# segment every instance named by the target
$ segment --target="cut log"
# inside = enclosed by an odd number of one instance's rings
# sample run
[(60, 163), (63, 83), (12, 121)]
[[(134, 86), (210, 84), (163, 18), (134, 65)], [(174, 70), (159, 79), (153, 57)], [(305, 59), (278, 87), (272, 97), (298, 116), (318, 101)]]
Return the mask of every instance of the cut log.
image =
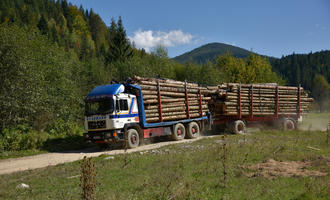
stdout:
[[(176, 116), (171, 116), (163, 117), (163, 120), (166, 121), (174, 120), (183, 119), (187, 118), (187, 115), (178, 115)], [(146, 118), (146, 120), (148, 123), (152, 122), (156, 122), (160, 121), (158, 117), (154, 117), (150, 118)], [(201, 117), (199, 113), (194, 113), (196, 114), (191, 114), (190, 117), (192, 118), (196, 118)], [(206, 116), (206, 113), (203, 113), (203, 116)]]
[[(178, 107), (174, 107), (162, 108), (162, 112), (179, 111), (184, 111), (186, 110), (186, 106), (182, 106)], [(159, 109), (157, 108), (155, 109), (146, 109), (145, 111), (146, 115), (148, 113), (158, 113)], [(194, 110), (198, 110), (199, 112), (200, 107), (198, 106), (189, 106), (189, 109), (190, 111)], [(202, 105), (202, 109), (208, 109), (208, 106), (206, 105)]]
[[(185, 93), (172, 92), (168, 92), (162, 91), (161, 94), (163, 96), (178, 97), (185, 97)], [(143, 96), (144, 98), (147, 95), (155, 95), (157, 98), (158, 92), (156, 91), (146, 90), (142, 90)], [(194, 94), (190, 93), (189, 94), (188, 92), (188, 97), (195, 97), (199, 95), (195, 93)]]
[[(162, 104), (162, 108), (168, 108), (182, 106), (186, 106), (186, 104), (185, 103), (175, 102), (174, 103)], [(145, 105), (145, 108), (146, 110), (151, 109), (158, 109), (159, 107), (159, 105)], [(192, 103), (194, 102), (190, 102), (189, 105), (190, 106), (194, 106), (199, 105), (199, 102), (195, 101), (197, 102)], [(202, 106), (203, 105), (207, 105), (207, 104), (203, 102)]]
[[(275, 98), (276, 96), (276, 94), (268, 94), (260, 93), (262, 94), (254, 93), (253, 92), (253, 97), (271, 97)], [(289, 95), (285, 94), (279, 94), (279, 98), (297, 98), (297, 94), (293, 95), (294, 94)], [(238, 93), (228, 92), (225, 94), (228, 96), (236, 96), (240, 95)], [(241, 96), (244, 97), (249, 97), (252, 96), (248, 93), (241, 93)], [(301, 95), (301, 98), (307, 98), (308, 96), (306, 93), (305, 95)]]
[[(134, 80), (138, 82), (142, 81), (155, 82), (157, 83), (157, 81), (161, 83), (171, 83), (180, 85), (184, 85), (184, 82), (180, 81), (177, 81), (169, 79), (164, 79), (148, 78), (136, 76), (133, 76), (132, 80)], [(198, 87), (198, 84), (192, 83), (187, 83), (187, 86), (196, 87)]]
[[(270, 113), (264, 112), (257, 112), (253, 113), (254, 115), (255, 116), (268, 116), (275, 115), (275, 113), (274, 112)], [(220, 115), (221, 117), (225, 116), (229, 116), (238, 115), (238, 112), (229, 112), (231, 113), (227, 112), (229, 113), (224, 113)], [(284, 113), (286, 112), (282, 113), (281, 112), (277, 114), (280, 115), (285, 115), (283, 116), (292, 115), (296, 115), (297, 113), (298, 112)], [(242, 112), (243, 117), (244, 115), (247, 116), (251, 114), (247, 112), (246, 112)], [(307, 114), (303, 112), (302, 112), (301, 114)], [(217, 117), (216, 115), (215, 120)]]
[[(160, 87), (160, 91), (175, 92), (180, 92), (184, 93), (185, 91), (185, 89), (184, 88), (180, 88), (166, 87)], [(144, 90), (153, 90), (157, 91), (157, 87), (155, 86), (140, 85), (142, 86), (140, 87)], [(187, 89), (187, 92), (190, 93), (195, 93), (197, 94), (199, 90), (197, 89)], [(204, 92), (208, 93), (208, 91), (206, 90), (201, 90), (201, 93), (204, 94)]]
[[(168, 112), (162, 113), (163, 117), (171, 116), (182, 115), (186, 115), (187, 117), (187, 113), (184, 111), (180, 111), (182, 112)], [(158, 117), (160, 115), (157, 113), (148, 113), (147, 115), (146, 113), (146, 118), (154, 117)], [(190, 116), (191, 114), (195, 114), (197, 113), (198, 115), (199, 111), (197, 110), (193, 110), (189, 112)]]
[[(277, 85), (278, 84), (271, 84), (273, 85), (267, 84), (253, 84), (253, 88), (271, 89), (276, 89)], [(241, 86), (241, 88), (251, 88), (251, 84), (244, 84), (232, 83), (228, 83), (228, 87), (231, 88), (239, 88), (237, 87)], [(287, 86), (279, 86), (277, 87), (281, 90), (296, 90), (297, 92), (298, 88), (297, 87)], [(303, 90), (302, 86), (301, 88), (300, 86), (300, 90)]]
[[(254, 97), (253, 100), (256, 101), (275, 101), (275, 98), (263, 97)], [(279, 98), (279, 101), (296, 101), (297, 103), (298, 98), (289, 98), (285, 97), (287, 98)], [(238, 96), (231, 96), (227, 95), (226, 98), (228, 100), (238, 100)], [(301, 101), (312, 102), (313, 100), (312, 98), (308, 98), (304, 97), (305, 98), (301, 98)], [(241, 96), (241, 100), (249, 100), (250, 98), (246, 96)]]

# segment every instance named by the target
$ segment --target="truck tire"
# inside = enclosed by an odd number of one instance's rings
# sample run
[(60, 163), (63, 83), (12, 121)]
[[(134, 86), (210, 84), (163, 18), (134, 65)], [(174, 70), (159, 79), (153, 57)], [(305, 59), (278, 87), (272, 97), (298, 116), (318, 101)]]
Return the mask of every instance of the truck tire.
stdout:
[(137, 130), (135, 129), (129, 129), (128, 131), (127, 129), (126, 138), (126, 147), (131, 149), (134, 148), (138, 147), (140, 143), (140, 138)]
[(291, 118), (285, 118), (283, 121), (283, 130), (287, 131), (291, 131), (296, 129), (297, 128), (297, 124), (295, 120)]
[(231, 133), (236, 134), (244, 134), (246, 130), (246, 126), (244, 122), (241, 120), (237, 120), (233, 122), (232, 121), (230, 129)]
[(173, 140), (178, 141), (184, 139), (185, 135), (185, 128), (183, 124), (179, 123), (175, 125), (173, 130), (172, 137)]
[(190, 122), (187, 127), (186, 133), (188, 134), (186, 135), (188, 139), (193, 139), (199, 137), (200, 133), (200, 129), (198, 124), (195, 122)]

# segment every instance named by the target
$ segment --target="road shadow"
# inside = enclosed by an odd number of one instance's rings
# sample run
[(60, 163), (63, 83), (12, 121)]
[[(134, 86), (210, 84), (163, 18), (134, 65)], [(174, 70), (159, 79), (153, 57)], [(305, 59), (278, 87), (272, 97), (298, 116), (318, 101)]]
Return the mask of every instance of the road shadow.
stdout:
[[(95, 144), (85, 141), (83, 137), (78, 135), (74, 135), (72, 136), (68, 136), (64, 138), (57, 138), (49, 139), (43, 143), (42, 149), (48, 152), (57, 153), (90, 153), (106, 151), (125, 149), (124, 143), (119, 143), (109, 144), (103, 143), (99, 144)], [(160, 137), (155, 137), (143, 140), (141, 146), (169, 141), (173, 141), (167, 136), (162, 136)], [(225, 133), (217, 131), (211, 130), (213, 131), (203, 131), (200, 136), (205, 136), (220, 135)]]
[(55, 138), (46, 140), (43, 144), (42, 149), (43, 150), (50, 152), (69, 153), (81, 153), (96, 152), (100, 151), (100, 148), (94, 144), (85, 142), (83, 137), (78, 135), (73, 135), (75, 136), (68, 136), (64, 138)]

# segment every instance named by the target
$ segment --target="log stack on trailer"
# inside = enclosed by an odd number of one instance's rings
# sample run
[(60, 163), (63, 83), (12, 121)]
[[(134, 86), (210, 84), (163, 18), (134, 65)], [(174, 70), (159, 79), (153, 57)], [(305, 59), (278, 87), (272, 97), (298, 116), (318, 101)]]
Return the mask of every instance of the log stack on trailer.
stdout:
[(308, 97), (308, 93), (301, 87), (278, 86), (277, 84), (248, 84), (226, 83), (221, 85), (209, 88), (213, 89), (218, 88), (218, 95), (214, 96), (210, 102), (210, 110), (214, 119), (221, 118), (222, 120), (224, 116), (238, 116), (238, 118), (242, 118), (242, 116), (249, 116), (253, 119), (253, 116), (273, 116), (277, 118), (280, 116), (285, 116), (298, 115), (298, 117), (302, 114), (306, 113), (310, 104), (314, 100)]
[(208, 103), (211, 98), (210, 94), (215, 94), (217, 90), (210, 90), (205, 87), (201, 87), (197, 84), (178, 81), (167, 79), (145, 78), (135, 76), (132, 78), (132, 82), (141, 86), (142, 91), (145, 114), (147, 123), (151, 123), (175, 120), (196, 118), (199, 117), (206, 116), (206, 113), (209, 112)]

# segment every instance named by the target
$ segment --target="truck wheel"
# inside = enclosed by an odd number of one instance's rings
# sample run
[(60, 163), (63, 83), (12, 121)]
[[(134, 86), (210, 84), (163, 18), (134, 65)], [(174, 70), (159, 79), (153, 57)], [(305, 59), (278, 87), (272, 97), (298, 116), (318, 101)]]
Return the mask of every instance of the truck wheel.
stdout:
[(197, 138), (200, 134), (200, 130), (199, 126), (196, 122), (192, 122), (188, 124), (187, 131), (187, 138), (192, 139)]
[(296, 121), (294, 119), (290, 118), (285, 118), (283, 121), (283, 129), (289, 131), (295, 130), (297, 128), (296, 123)]
[(172, 135), (172, 139), (176, 141), (184, 139), (185, 135), (185, 128), (183, 124), (179, 123), (175, 125), (174, 128)]
[(232, 123), (230, 129), (231, 127), (231, 133), (236, 134), (244, 134), (246, 130), (246, 126), (244, 122), (241, 120), (237, 120)]
[(137, 130), (133, 129), (131, 129), (127, 130), (127, 132), (126, 137), (127, 135), (126, 142), (127, 148), (131, 148), (129, 149), (135, 148), (139, 146), (140, 142), (139, 134), (138, 134)]

